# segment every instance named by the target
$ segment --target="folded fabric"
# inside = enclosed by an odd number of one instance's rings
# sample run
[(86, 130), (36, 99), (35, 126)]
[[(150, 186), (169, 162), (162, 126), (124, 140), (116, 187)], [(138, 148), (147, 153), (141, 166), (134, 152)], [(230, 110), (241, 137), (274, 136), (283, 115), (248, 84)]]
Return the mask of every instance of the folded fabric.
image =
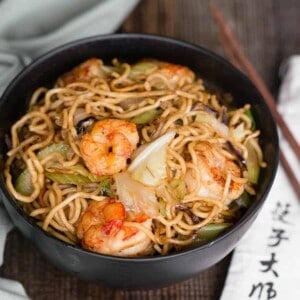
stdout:
[[(52, 48), (79, 38), (95, 35), (112, 33), (119, 27), (127, 16), (132, 10), (139, 0), (128, 0), (124, 1), (116, 0), (74, 0), (70, 1), (66, 0), (2, 0), (0, 3), (0, 96), (9, 83), (29, 62)], [(29, 299), (25, 291), (21, 284), (11, 280), (0, 278), (0, 299), (10, 300)], [(12, 225), (0, 200), (0, 266), (3, 262), (3, 255), (7, 233), (12, 229)]]
[[(297, 257), (297, 252), (300, 247), (300, 205), (296, 195), (281, 165), (276, 176), (275, 181), (261, 212), (248, 232), (240, 242), (235, 250), (221, 297), (221, 300), (263, 299), (300, 299), (299, 278), (300, 261)], [(300, 141), (300, 56), (292, 56), (285, 64), (286, 71), (280, 91), (279, 98), (279, 109), (298, 142)], [(292, 152), (283, 136), (280, 133), (280, 146), (300, 179), (300, 169), (299, 162)]]
[(124, 19), (133, 8), (137, 4), (138, 0), (128, 0), (124, 1), (116, 0), (74, 0), (70, 1), (62, 0), (2, 0), (0, 3), (0, 38), (2, 42), (7, 44), (13, 49), (34, 58), (40, 55), (46, 51), (56, 46), (70, 41), (88, 36), (114, 32), (120, 26)]
[(1, 278), (0, 283), (0, 299), (11, 300), (22, 300), (29, 299), (22, 285), (18, 282), (12, 280)]
[(128, 0), (124, 1), (116, 0), (74, 0), (70, 1), (64, 0), (2, 0), (0, 3), (0, 96), (5, 87), (20, 70), (33, 59), (53, 48), (76, 39), (83, 38), (88, 36), (111, 33), (118, 29), (127, 15), (131, 12), (139, 0)]

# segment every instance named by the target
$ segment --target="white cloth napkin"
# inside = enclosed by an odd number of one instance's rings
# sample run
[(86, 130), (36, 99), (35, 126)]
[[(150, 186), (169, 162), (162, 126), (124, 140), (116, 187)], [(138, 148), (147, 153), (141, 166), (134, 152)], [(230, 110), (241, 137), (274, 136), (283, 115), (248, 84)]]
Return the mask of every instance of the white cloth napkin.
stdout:
[[(258, 300), (270, 300), (300, 299), (300, 261), (298, 254), (300, 247), (300, 203), (281, 165), (280, 166), (272, 188), (262, 210), (253, 225), (235, 249), (221, 298), (221, 300), (242, 300), (247, 299)], [(279, 109), (298, 142), (300, 142), (300, 56), (292, 56), (284, 65), (285, 73), (279, 96)], [(289, 147), (283, 136), (280, 133), (280, 146), (300, 180), (300, 167), (299, 162)]]
[[(138, 2), (138, 0), (44, 0), (0, 0), (0, 96), (9, 82), (13, 79), (19, 71), (32, 60), (49, 50), (61, 44), (77, 39), (94, 35), (113, 33), (122, 23)], [(0, 278), (0, 299), (10, 300), (25, 299), (29, 299), (22, 285), (16, 281)], [(12, 225), (1, 203), (0, 198), (0, 266), (3, 262), (3, 255), (7, 233), (12, 229)]]
[(24, 65), (52, 48), (70, 41), (88, 36), (111, 33), (115, 31), (122, 23), (125, 18), (140, 0), (74, 0), (70, 1), (66, 0), (2, 0), (0, 3), (0, 93), (2, 93), (5, 87), (9, 82)]

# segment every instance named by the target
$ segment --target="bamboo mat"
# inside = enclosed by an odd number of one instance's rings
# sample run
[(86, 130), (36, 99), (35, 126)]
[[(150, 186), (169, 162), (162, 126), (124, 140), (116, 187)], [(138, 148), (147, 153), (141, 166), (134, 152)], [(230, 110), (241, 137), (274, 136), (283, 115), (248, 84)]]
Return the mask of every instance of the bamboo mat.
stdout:
[(29, 296), (33, 299), (62, 299), (66, 300), (83, 299), (92, 299), (107, 300), (113, 299), (117, 300), (126, 299), (130, 300), (175, 299), (217, 299), (221, 290), (214, 287), (218, 286), (222, 287), (229, 261), (229, 256), (217, 265), (213, 267), (192, 279), (186, 281), (182, 283), (161, 289), (145, 291), (124, 291), (98, 286), (100, 285), (85, 282), (71, 275), (65, 274), (47, 262), (16, 230), (9, 234), (5, 255), (5, 263), (1, 271), (7, 278), (19, 280), (24, 286)]
[[(129, 291), (115, 290), (82, 281), (57, 269), (44, 260), (35, 250), (19, 233), (14, 230), (9, 234), (6, 246), (4, 264), (0, 269), (0, 276), (17, 280), (22, 283), (31, 299), (52, 299), (59, 300), (80, 299), (121, 300), (187, 299), (202, 299), (206, 300), (219, 299), (226, 276), (230, 260), (230, 254), (221, 262), (195, 277), (185, 282), (161, 289), (146, 291)], [(213, 2), (219, 6), (233, 28), (251, 60), (275, 95), (279, 87), (278, 72), (279, 65), (287, 56), (300, 51), (300, 34), (298, 24), (300, 13), (300, 0), (253, 0), (249, 1), (239, 0), (214, 0)], [(177, 38), (203, 46), (223, 56), (223, 54), (217, 39), (216, 28), (208, 11), (209, 0), (142, 0), (120, 29), (119, 32), (135, 32), (159, 34)]]

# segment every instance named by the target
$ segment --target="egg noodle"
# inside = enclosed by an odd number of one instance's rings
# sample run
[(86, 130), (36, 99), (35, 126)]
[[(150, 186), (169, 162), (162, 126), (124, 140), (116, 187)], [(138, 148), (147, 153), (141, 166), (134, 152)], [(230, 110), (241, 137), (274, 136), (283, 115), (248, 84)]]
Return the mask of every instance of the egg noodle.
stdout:
[[(94, 251), (101, 251), (85, 245), (78, 234), (78, 226), (91, 203), (102, 202), (112, 198), (124, 204), (126, 215), (143, 214), (143, 220), (126, 216), (122, 226), (136, 229), (129, 237), (141, 230), (151, 242), (151, 251), (145, 252), (138, 250), (130, 256), (170, 253), (201, 241), (201, 230), (212, 224), (234, 224), (241, 216), (240, 198), (255, 194), (255, 183), (258, 175), (253, 173), (252, 167), (257, 170), (265, 165), (258, 141), (259, 131), (255, 127), (249, 103), (240, 108), (233, 108), (225, 101), (223, 96), (206, 90), (202, 80), (186, 67), (148, 59), (134, 64), (124, 63), (114, 59), (111, 65), (104, 65), (100, 59), (91, 59), (57, 79), (53, 88), (40, 87), (31, 96), (28, 112), (11, 127), (11, 144), (7, 156), (4, 173), (8, 189), (27, 214), (37, 220), (37, 224), (54, 236), (68, 243), (77, 244)], [(81, 147), (83, 136), (90, 133), (96, 122), (116, 119), (135, 124), (138, 135), (138, 144), (125, 159), (126, 163), (117, 174), (127, 174), (125, 182), (116, 174), (97, 173), (93, 171), (93, 160), (88, 168)], [(117, 252), (103, 251), (108, 254), (123, 255)], [(149, 227), (144, 225), (145, 220), (151, 220)], [(122, 185), (126, 188), (126, 193), (122, 193)], [(121, 143), (112, 147), (123, 147)], [(132, 192), (137, 194), (130, 199)], [(107, 149), (108, 154), (113, 149)], [(143, 198), (144, 203), (138, 203)]]

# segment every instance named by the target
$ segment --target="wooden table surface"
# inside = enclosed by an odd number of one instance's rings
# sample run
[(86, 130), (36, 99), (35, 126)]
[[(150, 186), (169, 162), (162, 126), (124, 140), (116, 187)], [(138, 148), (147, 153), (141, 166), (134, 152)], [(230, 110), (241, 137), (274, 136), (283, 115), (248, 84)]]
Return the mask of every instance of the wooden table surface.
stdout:
[[(14, 229), (8, 236), (5, 252), (4, 264), (0, 270), (0, 276), (20, 281), (24, 286), (31, 299), (73, 299), (135, 299), (139, 300), (166, 299), (219, 299), (224, 283), (230, 261), (231, 254), (221, 262), (195, 277), (182, 283), (161, 289), (146, 291), (131, 291), (115, 290), (86, 282), (62, 272), (51, 265), (41, 257), (29, 243)], [(298, 23), (300, 19), (300, 0), (216, 0), (211, 2), (216, 3), (230, 22), (231, 27), (237, 35), (247, 54), (275, 96), (280, 83), (279, 70), (279, 65), (292, 54), (300, 53), (300, 32)], [(219, 54), (224, 55), (217, 39), (217, 30), (208, 10), (209, 0), (142, 0), (127, 19), (118, 32), (136, 32), (158, 34), (176, 38), (197, 44), (207, 48)]]

